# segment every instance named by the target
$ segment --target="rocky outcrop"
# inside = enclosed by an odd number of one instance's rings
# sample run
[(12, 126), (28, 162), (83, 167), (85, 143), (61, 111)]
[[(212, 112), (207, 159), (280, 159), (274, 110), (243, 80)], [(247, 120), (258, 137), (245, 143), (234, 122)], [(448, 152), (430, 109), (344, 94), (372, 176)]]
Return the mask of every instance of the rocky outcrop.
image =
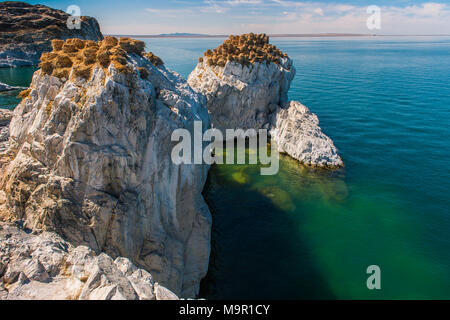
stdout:
[(31, 234), (29, 230), (22, 230), (17, 226), (0, 223), (0, 285), (0, 300), (144, 300), (177, 300), (177, 296), (169, 290), (154, 282), (152, 275), (146, 271), (135, 266), (129, 259), (121, 257), (114, 259), (104, 253), (98, 255), (92, 250), (85, 246), (75, 247), (54, 233), (45, 232), (40, 235)]
[[(13, 112), (9, 110), (4, 109), (0, 109), (0, 155), (6, 151), (6, 150), (9, 146), (9, 125), (12, 118)], [(0, 163), (0, 169), (1, 167), (1, 161)]]
[(53, 9), (42, 5), (32, 5), (22, 2), (5, 1), (0, 3), (0, 67), (12, 67), (38, 65), (42, 52), (51, 51), (50, 41), (53, 39), (61, 39), (76, 38), (94, 40), (99, 40), (103, 39), (98, 22), (94, 18), (88, 17), (81, 17), (80, 29), (69, 29), (67, 26), (67, 21), (70, 16), (66, 13), (62, 11)]
[(10, 91), (23, 90), (24, 88), (22, 87), (12, 86), (5, 84), (1, 82), (0, 83), (0, 92)]
[[(221, 46), (210, 53), (207, 51), (188, 78), (188, 82), (194, 89), (207, 97), (207, 106), (211, 116), (211, 120), (214, 127), (221, 130), (230, 129), (259, 129), (263, 128), (268, 129), (270, 120), (269, 115), (276, 110), (278, 106), (287, 103), (288, 99), (287, 93), (290, 87), (290, 83), (295, 75), (295, 69), (290, 58), (280, 54), (276, 63), (267, 61), (267, 55), (264, 51), (268, 43), (268, 38), (256, 36), (245, 35), (245, 40), (238, 39), (231, 37), (224, 43), (227, 49), (234, 53), (227, 54)], [(242, 52), (247, 52), (248, 57), (253, 57), (252, 52), (255, 56), (254, 60), (247, 60)], [(219, 53), (222, 55), (216, 65), (216, 60)]]
[(335, 167), (343, 166), (343, 163), (332, 140), (324, 134), (319, 126), (319, 120), (317, 116), (309, 111), (310, 110), (297, 101), (292, 101), (284, 108), (278, 108), (273, 116), (270, 134), (277, 145), (279, 152), (285, 153), (307, 165), (313, 165)]
[(269, 38), (264, 34), (247, 34), (240, 36), (232, 36), (216, 49), (206, 51), (194, 70), (188, 78), (188, 83), (197, 91), (205, 95), (207, 99), (207, 106), (211, 116), (212, 126), (221, 130), (225, 133), (225, 129), (268, 129), (277, 145), (278, 151), (289, 155), (307, 165), (335, 167), (344, 165), (332, 140), (323, 133), (318, 125), (318, 118), (305, 107), (298, 102), (288, 100), (288, 90), (296, 72), (291, 59), (275, 47), (269, 44)]
[(206, 274), (209, 259), (211, 215), (201, 195), (209, 167), (202, 165), (175, 165), (171, 160), (171, 149), (176, 144), (170, 140), (174, 129), (185, 128), (192, 131), (194, 120), (202, 121), (204, 130), (210, 126), (204, 97), (194, 92), (179, 75), (168, 70), (163, 64), (152, 62), (143, 51), (144, 43), (130, 39), (117, 39), (109, 37), (100, 43), (68, 40), (64, 43), (54, 42), (54, 52), (45, 56), (45, 66), (34, 74), (30, 90), (15, 110), (10, 126), (10, 147), (7, 152), (7, 161), (0, 174), (0, 216), (6, 221), (23, 221), (23, 226), (37, 232), (55, 232), (74, 246), (89, 246), (96, 254), (105, 253), (113, 259), (124, 257), (151, 274), (155, 280), (181, 297), (194, 297), (198, 292), (200, 281)]

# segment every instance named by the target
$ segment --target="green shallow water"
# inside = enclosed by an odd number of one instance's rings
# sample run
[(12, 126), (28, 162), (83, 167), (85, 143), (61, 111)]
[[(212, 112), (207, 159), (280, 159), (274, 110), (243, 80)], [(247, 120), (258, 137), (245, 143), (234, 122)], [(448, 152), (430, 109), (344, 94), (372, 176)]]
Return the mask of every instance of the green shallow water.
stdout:
[[(304, 167), (286, 156), (281, 157), (279, 174), (273, 176), (261, 176), (258, 165), (220, 165), (212, 167), (204, 194), (213, 215), (212, 248), (209, 272), (201, 287), (201, 297), (212, 299), (243, 298), (258, 299), (450, 299), (450, 160), (450, 38), (406, 38), (343, 39), (272, 39), (274, 43), (293, 57), (297, 72), (290, 91), (290, 97), (303, 103), (319, 116), (323, 130), (334, 140), (346, 164), (345, 168), (335, 171), (316, 170)], [(151, 51), (162, 57), (166, 64), (186, 77), (193, 68), (202, 52), (221, 43), (222, 39), (145, 39)], [(381, 269), (381, 291), (371, 291), (366, 288), (366, 268), (377, 264)], [(18, 75), (8, 78), (12, 71), (0, 70), (0, 81), (11, 84)], [(27, 82), (32, 77), (23, 70)]]

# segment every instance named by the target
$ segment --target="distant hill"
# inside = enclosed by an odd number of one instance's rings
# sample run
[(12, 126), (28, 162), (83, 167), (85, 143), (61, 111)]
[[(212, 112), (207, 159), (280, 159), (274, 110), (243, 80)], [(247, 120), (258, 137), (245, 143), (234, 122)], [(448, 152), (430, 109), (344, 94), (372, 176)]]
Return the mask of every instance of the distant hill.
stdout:
[(199, 36), (209, 36), (204, 34), (185, 33), (170, 33), (168, 34), (159, 34), (159, 36), (164, 37), (182, 37)]

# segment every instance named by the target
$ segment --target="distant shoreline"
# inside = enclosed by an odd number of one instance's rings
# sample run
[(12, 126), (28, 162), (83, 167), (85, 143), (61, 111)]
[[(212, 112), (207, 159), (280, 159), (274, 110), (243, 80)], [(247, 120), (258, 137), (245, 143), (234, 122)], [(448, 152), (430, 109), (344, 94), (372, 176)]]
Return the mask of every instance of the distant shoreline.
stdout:
[[(318, 38), (327, 37), (400, 37), (398, 36), (407, 37), (416, 37), (421, 36), (425, 37), (446, 36), (450, 36), (446, 34), (436, 35), (389, 35), (367, 34), (350, 34), (328, 33), (324, 33), (320, 34), (269, 34), (269, 37), (274, 38), (307, 38), (320, 37)], [(205, 35), (197, 34), (190, 34), (180, 35), (176, 34), (146, 35), (129, 35), (109, 34), (110, 36), (123, 37), (146, 38), (226, 38), (230, 35), (213, 35), (203, 34)]]

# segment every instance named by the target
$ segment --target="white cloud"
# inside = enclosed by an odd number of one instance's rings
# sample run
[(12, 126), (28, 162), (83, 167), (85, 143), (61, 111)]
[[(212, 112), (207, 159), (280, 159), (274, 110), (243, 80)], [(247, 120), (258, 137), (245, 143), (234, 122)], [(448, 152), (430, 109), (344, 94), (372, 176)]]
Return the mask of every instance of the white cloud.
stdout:
[(319, 8), (315, 8), (317, 9), (314, 9), (314, 12), (319, 15), (322, 16), (324, 15), (324, 13), (323, 9)]
[(226, 3), (233, 6), (238, 5), (243, 5), (241, 4), (247, 5), (249, 4), (253, 5), (258, 4), (262, 4), (263, 1), (261, 0), (227, 0)]
[[(285, 33), (326, 33), (330, 32), (355, 33), (374, 33), (367, 28), (366, 22), (369, 16), (366, 11), (367, 7), (359, 5), (349, 5), (340, 3), (318, 2), (299, 2), (288, 0), (204, 0), (202, 4), (185, 2), (181, 7), (168, 9), (148, 8), (145, 12), (152, 16), (152, 26), (157, 25), (157, 30), (162, 33), (171, 32), (218, 33), (223, 34), (248, 32)], [(381, 34), (450, 34), (450, 5), (436, 2), (425, 2), (417, 5), (387, 5), (381, 7), (382, 29), (375, 32)], [(139, 29), (139, 25), (144, 26), (147, 21), (132, 20), (117, 26), (111, 25), (108, 29), (117, 29), (116, 33), (128, 28)], [(146, 28), (139, 33), (157, 33)]]

